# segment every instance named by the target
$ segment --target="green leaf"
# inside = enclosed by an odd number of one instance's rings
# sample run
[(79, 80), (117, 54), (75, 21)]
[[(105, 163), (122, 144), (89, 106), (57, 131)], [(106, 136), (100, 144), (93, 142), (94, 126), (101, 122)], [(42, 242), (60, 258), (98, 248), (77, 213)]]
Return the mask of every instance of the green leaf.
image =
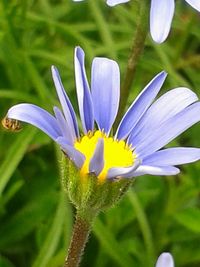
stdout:
[(192, 231), (196, 233), (200, 233), (200, 210), (198, 208), (194, 207), (193, 208), (189, 208), (184, 210), (180, 212), (174, 216), (175, 220), (182, 225)]
[(3, 267), (14, 267), (14, 266), (9, 260), (4, 257), (0, 255), (0, 266)]
[(109, 230), (108, 229), (100, 220), (101, 219), (97, 219), (93, 227), (93, 231), (99, 240), (102, 246), (105, 251), (105, 253), (109, 254), (109, 255), (118, 265), (122, 267), (127, 266), (132, 266), (133, 264), (132, 260), (128, 253), (126, 253), (126, 250), (121, 246), (120, 245)]
[(30, 201), (22, 208), (18, 211), (5, 222), (1, 224), (0, 233), (1, 238), (0, 239), (0, 248), (5, 249), (9, 245), (21, 240), (26, 236), (46, 218), (52, 211), (56, 198), (54, 190), (45, 192), (45, 188), (41, 188), (39, 194)]
[(63, 224), (66, 217), (65, 214), (66, 214), (65, 203), (65, 195), (61, 192), (60, 200), (59, 201), (57, 211), (54, 217), (54, 219), (50, 230), (44, 242), (39, 254), (35, 260), (32, 266), (33, 267), (46, 267), (49, 260), (53, 255), (58, 245), (62, 231)]
[(22, 130), (16, 138), (16, 141), (12, 145), (8, 147), (7, 155), (4, 160), (0, 166), (0, 197), (15, 170), (22, 159), (28, 147), (36, 132), (36, 129), (27, 127), (26, 129)]

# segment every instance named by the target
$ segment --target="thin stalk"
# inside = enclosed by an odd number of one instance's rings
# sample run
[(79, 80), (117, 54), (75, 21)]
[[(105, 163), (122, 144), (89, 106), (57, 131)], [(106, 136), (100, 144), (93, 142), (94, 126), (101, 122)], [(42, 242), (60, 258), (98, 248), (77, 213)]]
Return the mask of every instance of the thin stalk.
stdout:
[(71, 242), (68, 250), (68, 254), (65, 260), (65, 262), (64, 267), (78, 267), (80, 262), (81, 258), (83, 252), (91, 230), (91, 223), (81, 217), (77, 211), (76, 220), (74, 225), (73, 232)]
[(121, 96), (119, 110), (116, 124), (118, 124), (124, 112), (124, 110), (126, 106), (130, 91), (134, 78), (135, 73), (137, 65), (143, 52), (144, 46), (145, 46), (145, 42), (148, 31), (149, 6), (148, 1), (144, 0), (140, 0), (139, 2), (138, 0), (139, 7), (139, 11), (138, 20), (136, 28), (136, 31), (133, 40), (130, 53), (127, 64), (126, 73), (125, 71), (125, 76), (121, 89)]
[(147, 256), (148, 266), (153, 266), (153, 262), (155, 258), (155, 254), (154, 247), (153, 239), (151, 229), (149, 223), (142, 206), (141, 205), (136, 193), (133, 190), (128, 193), (128, 195), (129, 199), (135, 211), (141, 230), (146, 248)]

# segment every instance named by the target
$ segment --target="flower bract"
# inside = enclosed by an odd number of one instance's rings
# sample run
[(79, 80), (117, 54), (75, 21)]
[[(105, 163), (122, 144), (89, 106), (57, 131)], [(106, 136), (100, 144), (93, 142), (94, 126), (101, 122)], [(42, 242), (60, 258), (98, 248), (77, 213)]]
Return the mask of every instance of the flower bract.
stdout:
[(95, 175), (99, 181), (103, 182), (107, 179), (122, 178), (131, 178), (145, 174), (158, 175), (174, 175), (179, 173), (179, 169), (174, 166), (196, 161), (200, 158), (200, 148), (178, 147), (161, 149), (180, 134), (196, 123), (200, 120), (200, 103), (195, 93), (189, 89), (184, 87), (179, 87), (171, 90), (155, 100), (166, 78), (167, 74), (163, 71), (156, 75), (146, 86), (141, 92), (129, 108), (123, 117), (114, 135), (112, 127), (117, 115), (120, 96), (120, 73), (118, 64), (114, 61), (107, 58), (103, 58), (97, 57), (93, 59), (91, 71), (91, 86), (89, 86), (86, 74), (84, 61), (85, 57), (84, 51), (80, 47), (76, 47), (74, 57), (76, 89), (79, 109), (83, 132), (80, 133), (75, 112), (62, 84), (58, 71), (53, 65), (52, 70), (52, 74), (56, 89), (62, 108), (54, 107), (54, 116), (36, 105), (23, 103), (11, 107), (7, 113), (7, 117), (32, 124), (40, 129), (50, 136), (54, 141), (58, 143), (63, 151), (74, 163), (79, 170), (82, 177), (86, 177), (91, 174)]

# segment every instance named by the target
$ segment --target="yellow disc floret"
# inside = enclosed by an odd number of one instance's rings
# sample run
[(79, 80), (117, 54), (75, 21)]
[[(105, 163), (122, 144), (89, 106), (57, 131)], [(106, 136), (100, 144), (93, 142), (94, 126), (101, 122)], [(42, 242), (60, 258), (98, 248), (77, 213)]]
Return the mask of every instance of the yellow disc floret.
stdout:
[(84, 154), (86, 158), (84, 163), (81, 169), (81, 175), (86, 176), (89, 172), (89, 164), (92, 157), (96, 148), (97, 143), (99, 139), (99, 138), (103, 138), (104, 142), (104, 167), (100, 174), (98, 176), (99, 180), (101, 181), (105, 180), (107, 173), (110, 168), (117, 167), (127, 167), (132, 166), (136, 157), (129, 146), (122, 140), (118, 141), (111, 137), (107, 137), (104, 133), (100, 131), (97, 131), (93, 134), (89, 133), (89, 134), (82, 137), (80, 141), (75, 142), (74, 147), (79, 151), (83, 154)]

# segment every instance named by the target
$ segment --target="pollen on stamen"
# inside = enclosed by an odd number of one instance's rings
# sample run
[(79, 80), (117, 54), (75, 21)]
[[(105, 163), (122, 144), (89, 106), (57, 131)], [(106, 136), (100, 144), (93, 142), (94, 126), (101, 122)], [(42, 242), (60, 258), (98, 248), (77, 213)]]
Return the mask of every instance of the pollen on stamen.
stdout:
[(133, 165), (135, 160), (136, 156), (133, 152), (130, 146), (126, 144), (127, 143), (123, 140), (115, 140), (115, 139), (111, 137), (107, 137), (102, 131), (97, 130), (92, 134), (91, 132), (88, 134), (84, 136), (78, 141), (74, 144), (75, 148), (85, 155), (85, 161), (82, 167), (80, 172), (81, 176), (86, 176), (89, 172), (89, 167), (90, 161), (94, 153), (99, 138), (103, 138), (104, 142), (104, 167), (100, 174), (98, 176), (99, 181), (104, 181), (106, 178), (108, 171), (110, 168), (119, 167), (129, 167)]

